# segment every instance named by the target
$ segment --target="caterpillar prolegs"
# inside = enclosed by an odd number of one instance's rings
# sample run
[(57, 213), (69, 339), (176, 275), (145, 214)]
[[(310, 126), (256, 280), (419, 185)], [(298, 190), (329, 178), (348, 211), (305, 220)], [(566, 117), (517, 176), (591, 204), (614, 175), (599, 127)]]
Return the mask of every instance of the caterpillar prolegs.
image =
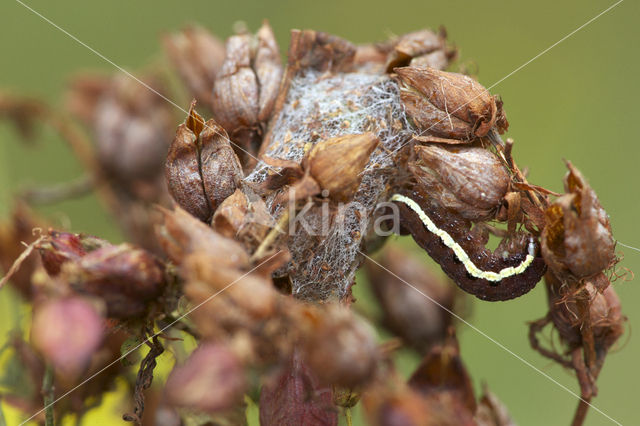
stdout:
[(462, 218), (444, 212), (434, 206), (420, 192), (413, 192), (410, 196), (399, 194), (392, 195), (391, 201), (396, 202), (399, 208), (401, 229), (405, 233), (410, 233), (414, 239), (441, 267), (446, 274), (463, 290), (483, 300), (492, 301), (507, 300), (521, 296), (531, 290), (543, 276), (546, 270), (545, 262), (538, 254), (538, 249), (534, 239), (530, 236), (520, 244), (517, 251), (499, 249), (492, 252), (476, 241), (470, 234), (470, 223)]

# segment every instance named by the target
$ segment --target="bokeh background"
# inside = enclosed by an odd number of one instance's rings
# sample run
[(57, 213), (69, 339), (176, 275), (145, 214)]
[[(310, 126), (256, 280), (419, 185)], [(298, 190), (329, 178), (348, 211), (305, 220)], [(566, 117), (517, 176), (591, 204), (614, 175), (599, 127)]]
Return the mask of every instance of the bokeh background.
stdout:
[[(119, 65), (134, 71), (150, 63), (165, 64), (159, 41), (159, 35), (196, 21), (223, 38), (232, 33), (234, 22), (243, 21), (253, 30), (267, 17), (273, 27), (283, 52), (287, 49), (289, 28), (309, 28), (331, 32), (356, 42), (374, 41), (425, 27), (446, 26), (450, 40), (459, 47), (461, 60), (476, 67), (480, 82), (488, 87), (614, 3), (610, 0), (513, 2), (509, 1), (359, 1), (327, 0), (308, 2), (298, 0), (266, 1), (137, 1), (113, 0), (106, 2), (24, 0), (30, 6)], [(586, 175), (610, 215), (615, 237), (625, 244), (640, 246), (639, 212), (640, 88), (638, 81), (640, 30), (637, 22), (640, 6), (635, 0), (625, 1), (492, 89), (502, 96), (511, 126), (508, 136), (515, 138), (515, 159), (530, 170), (530, 181), (560, 192), (565, 168), (562, 159), (570, 159)], [(112, 66), (15, 1), (5, 0), (0, 5), (0, 88), (39, 97), (59, 105), (70, 75), (88, 69), (117, 72)], [(459, 327), (463, 355), (477, 388), (484, 382), (504, 401), (517, 423), (524, 425), (568, 425), (577, 401), (573, 396), (468, 327)], [(81, 175), (81, 169), (62, 142), (51, 132), (43, 131), (34, 147), (25, 147), (11, 127), (0, 122), (0, 215), (8, 212), (12, 193), (23, 186), (71, 180)], [(628, 333), (608, 359), (598, 383), (600, 393), (593, 403), (622, 424), (639, 424), (640, 340), (632, 331), (640, 330), (640, 288), (636, 281), (615, 283), (628, 319)], [(544, 286), (540, 284), (533, 292), (515, 301), (493, 303), (474, 301), (471, 323), (578, 394), (576, 378), (529, 349), (526, 322), (543, 316), (546, 312)], [(42, 208), (43, 212), (76, 231), (95, 234), (118, 241), (121, 236), (93, 196)], [(118, 415), (107, 407), (91, 413), (86, 424), (122, 424)], [(640, 273), (640, 252), (618, 247), (624, 258), (622, 265)], [(0, 292), (0, 307), (3, 317), (16, 306), (9, 292)], [(612, 424), (593, 409), (586, 420), (588, 425)], [(10, 325), (4, 319), (0, 325), (0, 346)], [(409, 372), (416, 360), (408, 359), (402, 369)], [(18, 421), (9, 411), (7, 422)]]

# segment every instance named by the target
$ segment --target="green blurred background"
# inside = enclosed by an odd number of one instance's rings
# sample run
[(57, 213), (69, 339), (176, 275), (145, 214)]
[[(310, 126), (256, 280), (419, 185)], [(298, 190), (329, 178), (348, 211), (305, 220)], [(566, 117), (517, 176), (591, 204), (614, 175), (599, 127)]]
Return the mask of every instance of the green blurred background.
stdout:
[[(196, 21), (224, 38), (232, 33), (232, 24), (241, 20), (254, 30), (265, 17), (271, 22), (282, 50), (286, 51), (290, 28), (309, 28), (327, 31), (357, 42), (368, 42), (426, 27), (446, 26), (450, 40), (459, 47), (462, 61), (477, 64), (479, 81), (488, 87), (614, 3), (610, 1), (552, 1), (522, 2), (500, 1), (352, 1), (326, 0), (306, 3), (302, 1), (133, 1), (114, 0), (103, 2), (26, 0), (27, 4), (122, 67), (132, 70), (163, 60), (158, 36)], [(638, 156), (640, 152), (638, 57), (640, 7), (637, 1), (627, 0), (492, 89), (503, 97), (511, 126), (509, 136), (516, 139), (515, 156), (520, 165), (530, 167), (530, 181), (561, 192), (565, 158), (571, 160), (588, 178), (611, 217), (615, 236), (623, 243), (640, 246), (640, 230), (637, 226), (640, 209)], [(13, 0), (4, 0), (0, 6), (0, 88), (37, 96), (59, 105), (70, 74), (89, 69), (117, 71), (109, 64)], [(459, 330), (462, 352), (476, 386), (484, 382), (505, 402), (515, 420), (521, 425), (568, 424), (576, 405), (576, 398), (463, 324)], [(81, 175), (81, 168), (51, 131), (41, 133), (37, 146), (25, 148), (11, 127), (0, 122), (0, 215), (8, 212), (12, 192), (25, 185), (61, 182)], [(470, 322), (578, 394), (575, 377), (532, 351), (528, 346), (526, 322), (546, 314), (544, 287), (540, 284), (534, 291), (518, 300), (500, 303), (475, 302)], [(627, 335), (607, 361), (598, 383), (600, 393), (593, 404), (623, 424), (640, 424), (638, 401), (640, 341)], [(118, 240), (120, 236), (93, 196), (48, 207), (42, 210), (73, 229)], [(640, 329), (640, 289), (634, 281), (615, 283), (629, 321), (629, 331)], [(640, 252), (618, 247), (624, 254), (623, 266), (640, 272)], [(593, 409), (586, 420), (589, 425), (612, 424)], [(120, 424), (119, 417), (92, 416), (90, 424)], [(2, 295), (1, 310), (7, 307), (6, 296)]]

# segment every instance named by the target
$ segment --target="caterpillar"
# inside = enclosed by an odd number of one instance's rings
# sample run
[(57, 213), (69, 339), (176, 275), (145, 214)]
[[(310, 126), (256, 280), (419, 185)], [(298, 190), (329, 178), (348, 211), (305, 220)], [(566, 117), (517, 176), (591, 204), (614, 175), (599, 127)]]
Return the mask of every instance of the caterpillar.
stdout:
[(410, 196), (395, 193), (389, 200), (398, 204), (402, 232), (411, 234), (414, 239), (441, 267), (446, 274), (463, 290), (483, 300), (492, 301), (507, 300), (521, 296), (531, 290), (544, 275), (546, 268), (544, 260), (538, 255), (537, 245), (533, 237), (529, 236), (526, 242), (526, 249), (515, 253), (503, 253), (504, 249), (493, 252), (478, 244), (469, 234), (470, 223), (450, 212), (443, 212), (431, 203), (423, 193), (415, 191)]

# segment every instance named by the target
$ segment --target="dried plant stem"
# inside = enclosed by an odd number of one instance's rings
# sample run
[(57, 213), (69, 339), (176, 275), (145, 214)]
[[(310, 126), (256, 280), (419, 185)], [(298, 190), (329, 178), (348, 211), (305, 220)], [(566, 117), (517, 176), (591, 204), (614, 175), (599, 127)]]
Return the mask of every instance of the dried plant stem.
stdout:
[(347, 425), (348, 426), (352, 426), (352, 417), (351, 408), (349, 407), (348, 406), (345, 410), (345, 418)]
[(43, 380), (42, 387), (42, 391), (44, 403), (45, 415), (45, 426), (54, 426), (54, 381), (54, 372), (52, 366), (49, 364), (47, 364), (44, 375)]
[(53, 128), (69, 146), (76, 157), (87, 171), (93, 175), (95, 183), (95, 188), (101, 201), (114, 213), (120, 213), (118, 198), (113, 192), (102, 172), (91, 143), (69, 118), (40, 101), (33, 99), (14, 97), (0, 93), (0, 114), (15, 111), (25, 111), (30, 115), (38, 118)]
[(39, 204), (51, 204), (85, 195), (91, 191), (93, 187), (93, 178), (85, 175), (73, 181), (61, 183), (46, 187), (41, 188), (37, 187), (28, 188), (21, 193), (20, 197), (28, 203), (32, 205)]
[(44, 236), (42, 236), (27, 246), (26, 248), (14, 262), (11, 267), (7, 272), (5, 276), (0, 280), (0, 288), (2, 288), (9, 280), (13, 274), (17, 272), (21, 265), (44, 238)]
[(280, 234), (287, 232), (287, 228), (284, 226), (289, 220), (290, 214), (289, 209), (286, 209), (281, 216), (278, 221), (276, 225), (267, 235), (258, 247), (252, 256), (250, 261), (255, 261), (263, 258), (271, 246), (275, 241)]

